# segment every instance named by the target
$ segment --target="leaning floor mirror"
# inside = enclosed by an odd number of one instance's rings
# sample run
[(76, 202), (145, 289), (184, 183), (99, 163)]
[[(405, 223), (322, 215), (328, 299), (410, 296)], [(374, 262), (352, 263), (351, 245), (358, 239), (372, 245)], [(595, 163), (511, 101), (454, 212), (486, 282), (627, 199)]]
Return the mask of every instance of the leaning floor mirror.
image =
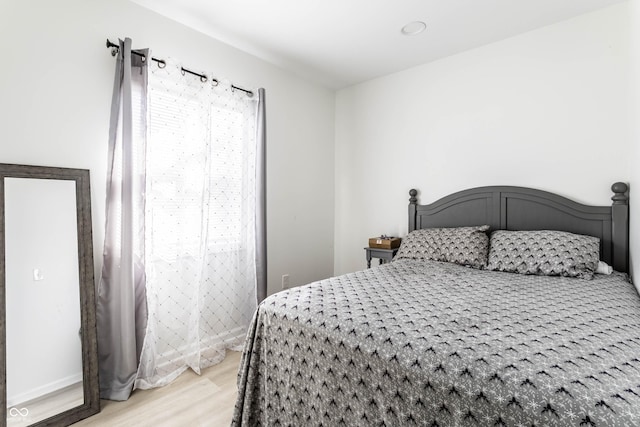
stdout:
[(3, 336), (0, 363), (2, 367), (1, 388), (5, 426), (65, 426), (99, 412), (100, 408), (98, 377), (95, 303), (89, 170), (5, 164), (0, 164), (0, 305), (0, 332)]

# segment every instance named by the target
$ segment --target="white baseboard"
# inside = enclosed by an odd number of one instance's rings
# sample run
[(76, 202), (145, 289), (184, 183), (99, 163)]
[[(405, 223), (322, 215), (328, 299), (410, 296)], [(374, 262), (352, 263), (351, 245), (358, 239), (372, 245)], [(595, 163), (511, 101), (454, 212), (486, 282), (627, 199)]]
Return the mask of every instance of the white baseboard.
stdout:
[(7, 396), (7, 407), (10, 408), (10, 407), (24, 403), (54, 392), (82, 381), (83, 379), (83, 375), (80, 371), (79, 373), (51, 382), (21, 393)]

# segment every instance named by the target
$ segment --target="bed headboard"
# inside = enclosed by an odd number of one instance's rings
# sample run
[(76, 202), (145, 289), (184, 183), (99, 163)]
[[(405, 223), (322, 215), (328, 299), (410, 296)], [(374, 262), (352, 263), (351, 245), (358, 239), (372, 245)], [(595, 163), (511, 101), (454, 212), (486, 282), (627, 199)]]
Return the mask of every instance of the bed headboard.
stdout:
[(417, 190), (410, 190), (409, 217), (409, 231), (423, 228), (473, 226), (487, 224), (491, 226), (491, 230), (558, 230), (598, 237), (601, 241), (601, 260), (612, 266), (615, 270), (629, 273), (629, 224), (627, 184), (618, 182), (611, 186), (613, 193), (611, 206), (591, 206), (581, 204), (559, 195), (537, 189), (509, 186), (491, 186), (474, 188), (453, 193), (427, 205), (418, 205)]

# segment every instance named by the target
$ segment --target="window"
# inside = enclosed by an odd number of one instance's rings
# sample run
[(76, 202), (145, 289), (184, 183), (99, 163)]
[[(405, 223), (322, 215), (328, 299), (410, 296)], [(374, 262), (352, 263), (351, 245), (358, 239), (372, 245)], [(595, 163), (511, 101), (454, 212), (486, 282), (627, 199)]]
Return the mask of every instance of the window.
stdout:
[[(187, 256), (198, 257), (202, 252), (240, 251), (246, 238), (243, 223), (248, 211), (253, 211), (254, 196), (249, 197), (250, 188), (255, 185), (255, 152), (245, 146), (245, 134), (255, 131), (255, 124), (247, 119), (246, 108), (252, 108), (252, 104), (244, 105), (241, 93), (237, 97), (239, 102), (235, 103), (227, 98), (220, 100), (200, 88), (201, 82), (195, 80), (193, 86), (172, 87), (165, 81), (151, 81), (150, 85), (149, 118), (147, 157), (147, 195), (146, 199), (148, 252), (152, 258), (158, 258), (168, 261)], [(201, 238), (206, 232), (206, 240)]]

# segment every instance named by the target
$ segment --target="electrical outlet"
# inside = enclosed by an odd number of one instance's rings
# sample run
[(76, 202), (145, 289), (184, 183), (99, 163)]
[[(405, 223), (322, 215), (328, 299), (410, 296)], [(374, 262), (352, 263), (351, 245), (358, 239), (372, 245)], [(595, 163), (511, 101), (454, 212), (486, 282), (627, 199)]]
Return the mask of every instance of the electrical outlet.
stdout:
[(282, 289), (288, 289), (290, 285), (290, 279), (289, 274), (284, 274), (282, 277)]

